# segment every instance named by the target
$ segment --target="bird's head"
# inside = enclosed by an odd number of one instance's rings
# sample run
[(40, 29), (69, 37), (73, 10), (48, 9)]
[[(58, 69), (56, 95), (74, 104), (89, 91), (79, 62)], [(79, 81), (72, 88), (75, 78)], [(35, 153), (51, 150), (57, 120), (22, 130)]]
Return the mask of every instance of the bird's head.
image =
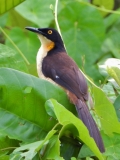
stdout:
[(39, 40), (40, 38), (41, 44), (47, 49), (45, 50), (49, 51), (55, 47), (64, 47), (64, 45), (60, 35), (57, 30), (56, 30), (52, 28), (40, 28), (26, 27), (25, 29), (29, 30), (33, 32), (37, 33)]

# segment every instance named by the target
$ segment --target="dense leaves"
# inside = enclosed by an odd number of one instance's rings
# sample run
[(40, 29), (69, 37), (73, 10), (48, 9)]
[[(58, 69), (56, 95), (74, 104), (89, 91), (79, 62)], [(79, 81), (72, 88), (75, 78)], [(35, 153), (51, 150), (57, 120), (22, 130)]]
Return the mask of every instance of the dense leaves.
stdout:
[[(50, 105), (54, 106), (50, 108), (52, 108), (53, 109), (56, 116), (60, 124), (62, 124), (64, 126), (69, 125), (71, 124), (75, 126), (77, 130), (77, 134), (78, 134), (77, 136), (85, 143), (89, 146), (94, 153), (100, 158), (98, 159), (102, 159), (102, 157), (99, 152), (92, 138), (91, 139), (86, 128), (81, 121), (80, 123), (79, 120), (79, 119), (73, 116), (72, 113), (69, 112), (63, 107), (54, 100), (52, 100), (47, 102), (51, 104)], [(68, 116), (65, 116), (66, 115)], [(82, 134), (83, 133), (85, 134)]]
[[(98, 149), (93, 139), (90, 137), (87, 129), (81, 121), (76, 117), (77, 115), (75, 108), (69, 101), (65, 92), (56, 85), (44, 80), (37, 78), (36, 65), (36, 55), (40, 46), (40, 43), (36, 35), (25, 30), (25, 26), (46, 27), (56, 27), (54, 19), (55, 4), (55, 0), (45, 0), (47, 1), (38, 0), (34, 1), (30, 0), (22, 1), (16, 0), (12, 1), (4, 0), (0, 2), (0, 44), (0, 71), (0, 153), (0, 160), (17, 160), (21, 159), (30, 160), (44, 160), (48, 159), (69, 160), (84, 159), (89, 160), (93, 160), (97, 158), (100, 160), (116, 160), (120, 159), (119, 146), (120, 148), (120, 82), (120, 64), (119, 60), (120, 56), (119, 52), (120, 48), (120, 33), (120, 22), (118, 1), (109, 0), (105, 1), (95, 0), (90, 1), (86, 0), (80, 1), (70, 1), (60, 0), (58, 4), (58, 21), (66, 48), (69, 55), (75, 60), (78, 65), (87, 75), (89, 90), (93, 101), (89, 101), (90, 110), (100, 130), (106, 149), (105, 153), (101, 154)], [(118, 8), (118, 11), (111, 12), (114, 9)], [(17, 4), (18, 6), (14, 8)], [(9, 12), (4, 13), (9, 10)], [(99, 87), (95, 85), (96, 83)]]

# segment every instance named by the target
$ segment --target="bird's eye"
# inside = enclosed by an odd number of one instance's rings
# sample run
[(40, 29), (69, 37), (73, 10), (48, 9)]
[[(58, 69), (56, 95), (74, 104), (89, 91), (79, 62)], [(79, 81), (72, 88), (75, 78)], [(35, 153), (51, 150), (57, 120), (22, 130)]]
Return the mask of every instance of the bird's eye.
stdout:
[(48, 34), (52, 34), (52, 30), (48, 30)]

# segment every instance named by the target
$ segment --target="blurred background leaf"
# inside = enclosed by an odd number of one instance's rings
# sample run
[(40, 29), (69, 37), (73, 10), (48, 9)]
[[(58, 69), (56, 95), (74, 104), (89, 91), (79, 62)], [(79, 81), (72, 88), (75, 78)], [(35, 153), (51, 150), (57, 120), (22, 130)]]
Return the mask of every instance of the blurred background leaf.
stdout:
[(114, 103), (114, 106), (119, 120), (120, 122), (120, 94), (116, 99)]
[[(91, 3), (98, 7), (100, 7), (104, 9), (111, 10), (114, 8), (114, 4), (115, 4), (114, 0), (105, 1), (103, 0), (91, 0)], [(101, 13), (104, 17), (105, 16), (109, 13), (104, 12), (106, 11), (101, 11)]]
[(18, 56), (14, 50), (6, 46), (7, 45), (0, 44), (0, 54), (1, 52), (0, 57), (0, 67), (5, 67), (12, 68), (26, 72), (28, 72), (27, 69), (26, 65), (23, 59), (19, 56)]
[(50, 5), (53, 5), (54, 6), (55, 1), (53, 0), (46, 0), (46, 2), (38, 0), (36, 0), (33, 4), (33, 1), (26, 1), (17, 7), (16, 8), (15, 10), (20, 14), (26, 19), (32, 22), (40, 27), (44, 27), (43, 28), (47, 26), (47, 25), (51, 23), (51, 22), (54, 18), (54, 16), (51, 9), (50, 10)]

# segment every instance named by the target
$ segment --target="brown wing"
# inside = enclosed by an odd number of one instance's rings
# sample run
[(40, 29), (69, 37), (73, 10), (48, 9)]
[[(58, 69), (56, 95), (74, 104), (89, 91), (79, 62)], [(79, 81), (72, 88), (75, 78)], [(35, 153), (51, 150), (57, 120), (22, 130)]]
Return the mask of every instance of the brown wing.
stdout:
[(75, 94), (79, 99), (83, 96), (86, 101), (88, 99), (87, 86), (86, 80), (85, 78), (79, 69), (76, 64), (67, 54), (63, 52), (64, 53), (59, 53), (48, 56), (43, 59), (42, 69), (43, 73), (45, 76), (50, 78), (58, 84), (63, 87)]

